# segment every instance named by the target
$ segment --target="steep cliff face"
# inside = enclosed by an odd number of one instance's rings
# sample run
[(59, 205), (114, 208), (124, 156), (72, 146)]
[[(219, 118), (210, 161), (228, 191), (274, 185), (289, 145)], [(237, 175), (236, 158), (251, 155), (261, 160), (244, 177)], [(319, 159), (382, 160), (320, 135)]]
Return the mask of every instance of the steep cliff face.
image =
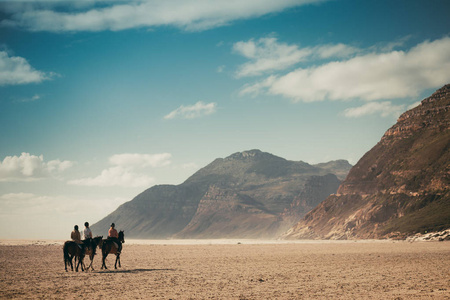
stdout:
[(386, 132), (378, 144), (362, 157), (360, 161), (351, 169), (346, 179), (339, 188), (336, 194), (329, 197), (307, 215), (283, 236), (287, 238), (325, 238), (329, 239), (401, 237), (418, 232), (447, 229), (450, 225), (450, 90), (450, 85), (446, 85), (428, 98), (422, 101), (419, 106), (402, 114), (395, 125)]
[(115, 222), (119, 227), (127, 230), (127, 236), (137, 238), (274, 238), (289, 228), (305, 214), (338, 188), (340, 181), (331, 171), (335, 171), (341, 176), (347, 173), (351, 166), (345, 161), (331, 162), (313, 166), (303, 162), (294, 162), (257, 150), (251, 150), (233, 154), (228, 157), (217, 159), (193, 175), (181, 185), (175, 186), (168, 185), (152, 187), (129, 202), (124, 204), (111, 214), (92, 226), (95, 230), (105, 231), (111, 222)]

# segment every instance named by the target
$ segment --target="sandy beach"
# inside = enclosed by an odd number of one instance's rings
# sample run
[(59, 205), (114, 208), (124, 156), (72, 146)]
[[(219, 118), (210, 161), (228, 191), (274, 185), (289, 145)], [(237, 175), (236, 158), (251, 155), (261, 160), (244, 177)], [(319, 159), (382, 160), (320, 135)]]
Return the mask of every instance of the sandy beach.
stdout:
[(264, 242), (244, 241), (194, 241), (190, 242), (162, 241), (126, 241), (121, 258), (122, 268), (114, 270), (114, 255), (107, 258), (108, 270), (101, 270), (101, 254), (97, 255), (94, 261), (95, 271), (81, 272), (64, 271), (62, 241), (0, 241), (0, 299), (104, 299), (108, 298), (127, 299), (343, 299), (450, 299), (450, 242), (363, 241), (291, 242)]

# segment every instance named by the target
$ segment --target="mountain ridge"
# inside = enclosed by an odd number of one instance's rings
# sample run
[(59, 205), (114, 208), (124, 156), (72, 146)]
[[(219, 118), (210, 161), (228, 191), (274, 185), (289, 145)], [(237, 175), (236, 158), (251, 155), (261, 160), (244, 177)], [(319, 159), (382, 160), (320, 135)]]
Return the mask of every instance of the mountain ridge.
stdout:
[(294, 224), (304, 214), (337, 189), (341, 181), (329, 171), (337, 170), (341, 177), (352, 167), (345, 161), (323, 163), (320, 167), (300, 161), (290, 161), (272, 154), (253, 149), (234, 153), (224, 158), (218, 158), (196, 172), (180, 185), (160, 185), (149, 188), (138, 195), (132, 200), (121, 205), (118, 209), (90, 227), (97, 232), (105, 232), (111, 222), (127, 230), (127, 236), (135, 238), (251, 238), (275, 238)]
[(389, 128), (378, 143), (360, 159), (350, 171), (336, 193), (330, 196), (307, 214), (301, 221), (283, 235), (286, 239), (342, 239), (365, 238), (402, 238), (420, 232), (445, 230), (450, 227), (450, 110), (450, 85), (446, 85), (422, 101), (420, 105), (402, 114), (395, 125)]

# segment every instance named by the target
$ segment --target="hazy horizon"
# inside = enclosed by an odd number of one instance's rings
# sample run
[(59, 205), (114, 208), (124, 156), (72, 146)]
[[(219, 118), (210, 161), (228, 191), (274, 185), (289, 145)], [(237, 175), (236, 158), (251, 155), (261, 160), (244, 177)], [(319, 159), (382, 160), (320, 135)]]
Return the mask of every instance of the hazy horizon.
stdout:
[(446, 1), (283, 0), (221, 1), (86, 1), (0, 1), (0, 123), (2, 128), (0, 154), (0, 239), (68, 239), (75, 223), (82, 229), (85, 220), (93, 224), (146, 189), (158, 184), (179, 184), (215, 159), (226, 157), (236, 152), (257, 149), (291, 160), (315, 164), (343, 158), (354, 164), (379, 141), (385, 131), (393, 125), (400, 114), (416, 105), (450, 80), (450, 3)]

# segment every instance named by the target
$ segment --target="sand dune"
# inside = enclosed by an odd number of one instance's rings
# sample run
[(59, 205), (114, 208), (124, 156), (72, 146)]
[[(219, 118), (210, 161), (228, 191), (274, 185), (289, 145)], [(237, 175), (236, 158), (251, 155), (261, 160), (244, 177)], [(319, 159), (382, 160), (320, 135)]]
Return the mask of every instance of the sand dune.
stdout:
[(61, 242), (56, 241), (0, 241), (0, 298), (69, 299), (89, 298), (100, 299), (111, 297), (122, 299), (293, 299), (311, 298), (322, 299), (450, 299), (450, 242), (418, 242), (410, 243), (402, 241), (322, 242), (275, 243), (250, 241), (208, 243), (177, 244), (173, 241), (150, 244), (141, 242), (125, 243), (122, 256), (122, 269), (113, 270), (114, 256), (107, 258), (108, 270), (100, 270), (101, 258), (98, 254), (94, 262), (95, 271), (81, 272), (65, 272)]

